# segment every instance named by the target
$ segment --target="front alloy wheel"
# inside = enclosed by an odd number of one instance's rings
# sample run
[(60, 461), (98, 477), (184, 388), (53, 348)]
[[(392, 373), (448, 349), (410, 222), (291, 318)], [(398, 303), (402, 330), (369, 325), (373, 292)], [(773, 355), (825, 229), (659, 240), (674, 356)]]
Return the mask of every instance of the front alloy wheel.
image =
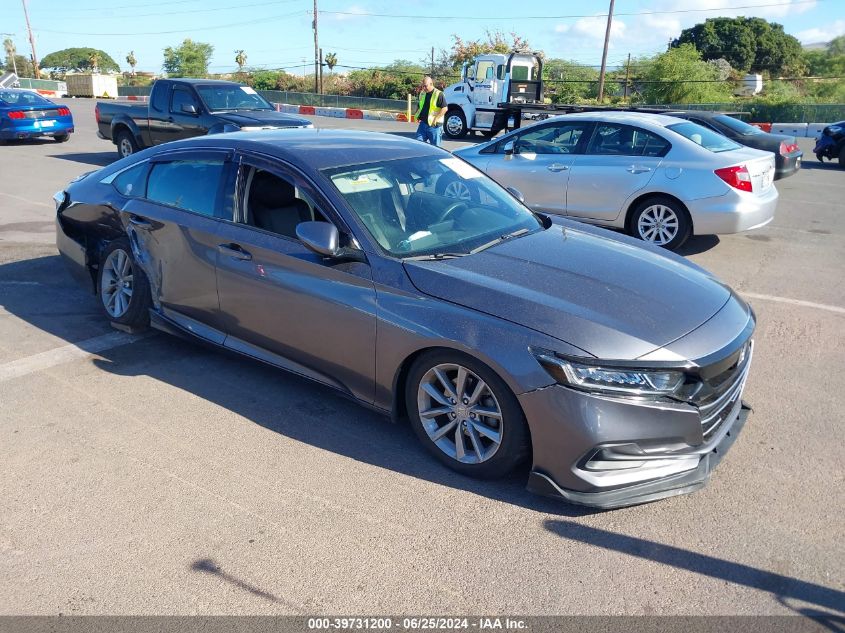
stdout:
[(461, 353), (441, 350), (423, 354), (411, 367), (406, 385), (406, 401), (409, 417), (415, 432), (427, 449), (440, 461), (454, 470), (467, 475), (485, 478), (501, 477), (513, 470), (528, 454), (528, 432), (523, 413), (516, 398), (503, 380), (487, 366)]

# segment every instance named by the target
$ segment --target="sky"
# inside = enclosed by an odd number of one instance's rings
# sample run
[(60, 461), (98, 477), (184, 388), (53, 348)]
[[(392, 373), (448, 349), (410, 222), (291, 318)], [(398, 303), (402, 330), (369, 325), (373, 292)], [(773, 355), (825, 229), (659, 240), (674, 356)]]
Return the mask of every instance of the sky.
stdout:
[[(136, 53), (137, 70), (161, 72), (164, 47), (177, 45), (186, 37), (212, 44), (215, 49), (209, 72), (222, 73), (235, 70), (235, 50), (244, 49), (249, 67), (282, 68), (300, 75), (313, 68), (314, 50), (312, 24), (313, 0), (151, 0), (145, 3), (126, 0), (27, 0), (39, 58), (53, 51), (84, 45), (105, 50), (124, 69), (128, 69), (125, 59), (130, 49)], [(504, 0), (317, 0), (319, 41), (324, 53), (336, 52), (339, 66), (369, 67), (403, 59), (419, 62), (430, 57), (431, 47), (450, 50), (453, 33), (466, 40), (483, 38), (486, 31), (514, 32), (527, 39), (534, 50), (543, 50), (547, 57), (571, 59), (586, 65), (600, 65), (609, 0), (551, 0), (522, 3)], [(806, 44), (826, 41), (845, 33), (845, 0), (616, 0), (608, 60), (610, 66), (621, 66), (629, 53), (636, 57), (661, 52), (682, 29), (716, 16), (758, 16), (784, 25), (786, 31)], [(0, 0), (0, 33), (11, 34), (20, 53), (29, 54), (22, 0)]]

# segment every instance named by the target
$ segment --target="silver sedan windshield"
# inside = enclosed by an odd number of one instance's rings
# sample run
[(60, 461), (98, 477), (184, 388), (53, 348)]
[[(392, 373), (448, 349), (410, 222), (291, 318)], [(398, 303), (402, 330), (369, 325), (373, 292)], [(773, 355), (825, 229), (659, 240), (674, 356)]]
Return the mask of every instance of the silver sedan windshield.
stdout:
[(541, 221), (507, 191), (469, 164), (456, 157), (425, 156), (409, 159), (375, 162), (357, 166), (331, 169), (324, 172), (374, 238), (388, 253), (401, 258), (440, 254), (461, 255), (483, 247), (500, 238), (542, 229)]

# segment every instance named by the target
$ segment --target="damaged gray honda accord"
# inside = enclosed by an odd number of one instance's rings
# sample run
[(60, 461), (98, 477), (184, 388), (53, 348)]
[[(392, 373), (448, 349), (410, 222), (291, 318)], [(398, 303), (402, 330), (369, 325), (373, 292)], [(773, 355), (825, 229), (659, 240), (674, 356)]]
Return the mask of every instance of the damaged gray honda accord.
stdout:
[[(444, 464), (468, 476), (499, 477), (530, 460), (529, 489), (581, 504), (610, 509), (689, 492), (703, 485), (742, 427), (748, 412), (741, 399), (752, 356), (753, 311), (734, 293), (703, 270), (677, 256), (605, 230), (532, 213), (517, 198), (470, 165), (440, 149), (397, 136), (360, 132), (307, 129), (237, 133), (192, 139), (151, 148), (77, 180), (56, 195), (58, 248), (74, 274), (99, 297), (107, 318), (119, 324), (193, 336), (318, 381), (399, 419), (406, 417), (426, 448)], [(456, 182), (473, 193), (464, 200), (449, 196)]]

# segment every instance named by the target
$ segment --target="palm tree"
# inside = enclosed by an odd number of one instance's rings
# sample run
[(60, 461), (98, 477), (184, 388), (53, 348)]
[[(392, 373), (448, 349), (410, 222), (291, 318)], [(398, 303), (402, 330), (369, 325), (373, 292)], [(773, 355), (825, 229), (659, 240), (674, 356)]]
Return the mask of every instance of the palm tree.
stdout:
[(130, 66), (132, 70), (132, 76), (135, 77), (135, 68), (137, 64), (137, 60), (135, 56), (134, 51), (130, 51), (126, 57), (126, 61)]
[(95, 51), (90, 55), (88, 60), (93, 74), (97, 74), (99, 69), (100, 56), (99, 52)]
[(332, 52), (327, 54), (325, 58), (325, 62), (329, 69), (331, 74), (338, 61), (336, 53)]
[(245, 54), (244, 50), (240, 49), (235, 51), (236, 54), (235, 59), (236, 63), (238, 66), (238, 72), (243, 72), (243, 68), (246, 63), (247, 59), (247, 55)]
[(7, 58), (12, 60), (13, 71), (17, 76), (16, 57), (16, 48), (14, 43), (11, 38), (6, 38), (3, 43)]

